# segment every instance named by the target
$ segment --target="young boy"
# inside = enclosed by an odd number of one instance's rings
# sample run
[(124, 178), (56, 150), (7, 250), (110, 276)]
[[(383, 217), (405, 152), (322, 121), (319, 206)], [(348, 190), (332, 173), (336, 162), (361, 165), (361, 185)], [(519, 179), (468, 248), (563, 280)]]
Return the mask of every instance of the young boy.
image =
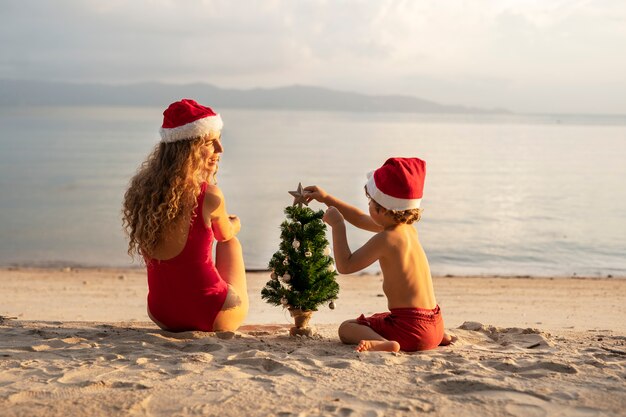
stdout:
[[(335, 262), (339, 273), (348, 274), (361, 270), (378, 260), (383, 274), (383, 290), (388, 300), (389, 313), (380, 313), (343, 322), (339, 328), (339, 337), (345, 344), (358, 344), (356, 351), (411, 351), (426, 350), (451, 343), (451, 339), (444, 331), (443, 319), (435, 298), (428, 261), (418, 239), (418, 234), (412, 223), (419, 220), (421, 212), (419, 208), (422, 196), (425, 174), (425, 162), (417, 158), (390, 158), (369, 177), (365, 190), (369, 203), (369, 215), (327, 193), (317, 186), (304, 187), (306, 200), (316, 200), (325, 204), (329, 207), (322, 219), (332, 227), (332, 234)], [(348, 246), (344, 219), (359, 228), (378, 233), (354, 253)]]

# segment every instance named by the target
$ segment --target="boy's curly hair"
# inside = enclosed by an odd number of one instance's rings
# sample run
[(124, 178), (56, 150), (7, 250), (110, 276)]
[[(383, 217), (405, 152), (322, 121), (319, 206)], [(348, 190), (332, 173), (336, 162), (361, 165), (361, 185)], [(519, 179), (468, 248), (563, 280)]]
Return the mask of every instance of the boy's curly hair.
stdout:
[(369, 199), (374, 203), (377, 210), (384, 210), (386, 215), (392, 216), (396, 224), (400, 224), (403, 223), (407, 224), (411, 224), (420, 220), (423, 209), (420, 208), (404, 210), (391, 210), (387, 209), (381, 205), (370, 196), (366, 188), (365, 193), (368, 199)]
[(208, 136), (189, 140), (184, 140), (168, 143), (159, 143), (140, 167), (132, 179), (124, 196), (122, 212), (123, 226), (129, 239), (128, 252), (130, 256), (150, 256), (160, 239), (162, 232), (179, 215), (193, 211), (196, 207), (201, 183), (206, 181), (206, 162), (203, 157), (202, 148), (212, 137)]
[(399, 211), (400, 210), (387, 210), (388, 214), (392, 216), (397, 224), (403, 223), (410, 224), (417, 222), (421, 219), (421, 214), (423, 209), (418, 208), (414, 209), (411, 209)]

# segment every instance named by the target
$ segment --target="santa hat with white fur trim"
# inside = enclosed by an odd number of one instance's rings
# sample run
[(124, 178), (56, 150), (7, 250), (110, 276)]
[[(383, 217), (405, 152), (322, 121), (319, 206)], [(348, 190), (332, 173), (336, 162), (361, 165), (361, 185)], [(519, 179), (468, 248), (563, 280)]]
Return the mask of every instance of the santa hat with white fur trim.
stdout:
[(419, 208), (423, 193), (424, 182), (426, 171), (425, 161), (417, 158), (389, 158), (382, 166), (372, 173), (368, 174), (368, 181), (366, 185), (367, 192), (372, 199), (385, 208), (389, 210), (396, 210), (400, 211)]
[(161, 141), (166, 143), (203, 137), (213, 132), (219, 132), (223, 127), (223, 123), (219, 114), (214, 112), (211, 108), (200, 105), (196, 101), (189, 99), (185, 99), (172, 103), (163, 113), (164, 117), (162, 126), (160, 130)]

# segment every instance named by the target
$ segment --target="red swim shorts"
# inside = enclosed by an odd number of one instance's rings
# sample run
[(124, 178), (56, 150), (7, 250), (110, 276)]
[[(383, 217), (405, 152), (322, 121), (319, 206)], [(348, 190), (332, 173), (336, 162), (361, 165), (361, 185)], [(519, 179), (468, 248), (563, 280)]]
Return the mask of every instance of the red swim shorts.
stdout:
[(439, 306), (434, 309), (406, 308), (391, 309), (388, 313), (377, 313), (367, 318), (363, 314), (357, 318), (357, 322), (362, 325), (366, 325), (370, 327), (377, 333), (386, 339), (396, 341), (400, 344), (400, 349), (407, 352), (434, 349), (441, 343), (444, 333), (444, 325)]

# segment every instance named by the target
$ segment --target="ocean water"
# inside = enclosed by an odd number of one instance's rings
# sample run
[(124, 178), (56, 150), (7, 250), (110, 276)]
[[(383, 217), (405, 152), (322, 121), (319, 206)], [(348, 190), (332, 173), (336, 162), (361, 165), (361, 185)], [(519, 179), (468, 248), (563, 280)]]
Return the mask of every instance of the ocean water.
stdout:
[[(265, 268), (273, 252), (277, 250), (284, 207), (293, 201), (288, 192), (299, 185), (315, 184), (366, 211), (368, 205), (362, 189), (368, 173), (392, 156), (418, 156), (428, 162), (422, 220), (416, 225), (435, 274), (469, 274), (626, 276), (626, 116), (452, 115), (342, 113), (219, 109), (225, 122), (223, 142), (225, 148), (218, 179), (226, 197), (228, 210), (241, 217), (243, 227), (240, 236), (248, 269)], [(120, 212), (122, 198), (129, 179), (157, 141), (162, 109), (138, 107), (41, 107), (37, 108), (0, 108), (0, 265), (61, 265), (120, 266), (141, 265), (127, 257)], [(348, 227), (349, 240), (353, 250), (365, 242), (372, 234)], [(367, 270), (377, 271), (377, 264)]]

